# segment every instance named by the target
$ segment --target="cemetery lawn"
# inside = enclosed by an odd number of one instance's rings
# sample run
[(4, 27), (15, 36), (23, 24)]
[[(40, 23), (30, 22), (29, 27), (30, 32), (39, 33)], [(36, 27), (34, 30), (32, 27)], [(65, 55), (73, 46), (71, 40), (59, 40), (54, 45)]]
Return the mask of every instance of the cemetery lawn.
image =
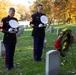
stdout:
[[(54, 26), (55, 31), (53, 32), (55, 33), (51, 33), (48, 31), (46, 31), (46, 37), (47, 39), (46, 48), (44, 48), (43, 53), (42, 59), (44, 59), (40, 62), (34, 62), (33, 57), (33, 38), (31, 36), (31, 31), (32, 29), (30, 28), (26, 29), (24, 33), (19, 37), (18, 38), (17, 46), (16, 48), (14, 60), (15, 69), (13, 69), (10, 71), (6, 71), (4, 63), (4, 61), (3, 57), (0, 57), (0, 75), (45, 75), (45, 70), (46, 52), (50, 50), (55, 49), (53, 45), (55, 42), (55, 41), (57, 38), (56, 32), (57, 28), (63, 28), (61, 29), (66, 28), (68, 28), (74, 31), (76, 31), (76, 25), (74, 24), (70, 25), (62, 25)], [(74, 66), (74, 59), (72, 54), (72, 50), (74, 54), (76, 57), (76, 43), (74, 43), (70, 49), (68, 53), (66, 58), (62, 58), (61, 56), (61, 66), (60, 75), (74, 75), (75, 72), (76, 74), (76, 63)], [(3, 35), (4, 34), (0, 33), (0, 40), (2, 40)], [(75, 56), (75, 60), (76, 62), (76, 58)]]

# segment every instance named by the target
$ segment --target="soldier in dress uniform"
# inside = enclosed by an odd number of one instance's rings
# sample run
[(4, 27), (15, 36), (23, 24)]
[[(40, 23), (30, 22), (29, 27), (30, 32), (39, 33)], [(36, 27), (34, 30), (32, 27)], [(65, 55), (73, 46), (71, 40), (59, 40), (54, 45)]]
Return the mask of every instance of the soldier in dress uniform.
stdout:
[(42, 59), (42, 53), (44, 41), (45, 33), (45, 27), (39, 27), (39, 24), (43, 24), (42, 23), (40, 19), (41, 16), (46, 14), (42, 13), (43, 8), (42, 4), (39, 4), (38, 7), (38, 11), (32, 15), (30, 21), (30, 25), (33, 29), (32, 34), (34, 41), (34, 60), (37, 61), (41, 61)]
[(2, 20), (3, 24), (2, 30), (1, 28), (0, 32), (3, 32), (4, 34), (3, 43), (5, 47), (5, 63), (7, 70), (12, 70), (10, 69), (14, 68), (14, 64), (13, 61), (15, 49), (17, 37), (16, 39), (16, 33), (18, 32), (18, 30), (15, 31), (17, 32), (15, 33), (9, 33), (12, 31), (9, 31), (10, 26), (9, 23), (10, 20), (14, 20), (19, 21), (14, 17), (15, 13), (15, 9), (14, 8), (10, 8), (9, 10), (9, 14), (6, 18), (5, 16)]

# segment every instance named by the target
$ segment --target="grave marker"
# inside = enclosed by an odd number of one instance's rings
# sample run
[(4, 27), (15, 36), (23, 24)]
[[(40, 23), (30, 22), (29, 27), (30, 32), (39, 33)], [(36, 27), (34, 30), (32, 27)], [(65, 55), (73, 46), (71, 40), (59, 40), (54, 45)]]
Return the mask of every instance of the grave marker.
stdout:
[(61, 31), (61, 28), (58, 28), (57, 31), (57, 35), (58, 37)]
[(4, 47), (2, 39), (0, 42), (0, 56), (4, 56), (5, 47), (4, 49)]
[(52, 26), (50, 26), (50, 32), (53, 33), (54, 31), (54, 27)]
[(46, 55), (46, 75), (60, 75), (60, 52), (56, 50), (51, 50), (47, 52)]

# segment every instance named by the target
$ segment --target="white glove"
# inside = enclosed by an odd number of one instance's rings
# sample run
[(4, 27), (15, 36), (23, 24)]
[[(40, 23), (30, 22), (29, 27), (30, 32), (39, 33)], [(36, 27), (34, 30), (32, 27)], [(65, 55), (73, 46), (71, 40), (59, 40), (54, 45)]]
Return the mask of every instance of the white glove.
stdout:
[(43, 24), (39, 24), (39, 27), (43, 27)]
[(14, 31), (17, 32), (18, 31), (15, 27)]
[(14, 28), (9, 28), (8, 31), (10, 33), (12, 33), (13, 29)]

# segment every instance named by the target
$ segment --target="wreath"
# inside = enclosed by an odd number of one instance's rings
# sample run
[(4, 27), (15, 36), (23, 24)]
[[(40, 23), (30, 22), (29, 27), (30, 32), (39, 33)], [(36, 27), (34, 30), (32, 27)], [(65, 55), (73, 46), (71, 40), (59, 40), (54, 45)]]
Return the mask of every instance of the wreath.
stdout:
[(60, 32), (60, 33), (57, 40), (56, 41), (54, 45), (55, 48), (59, 51), (60, 51), (61, 56), (63, 56), (64, 57), (67, 53), (69, 49), (70, 46), (71, 48), (71, 46), (74, 42), (74, 36), (72, 35), (72, 31), (69, 29), (66, 28), (61, 31), (63, 32)]

